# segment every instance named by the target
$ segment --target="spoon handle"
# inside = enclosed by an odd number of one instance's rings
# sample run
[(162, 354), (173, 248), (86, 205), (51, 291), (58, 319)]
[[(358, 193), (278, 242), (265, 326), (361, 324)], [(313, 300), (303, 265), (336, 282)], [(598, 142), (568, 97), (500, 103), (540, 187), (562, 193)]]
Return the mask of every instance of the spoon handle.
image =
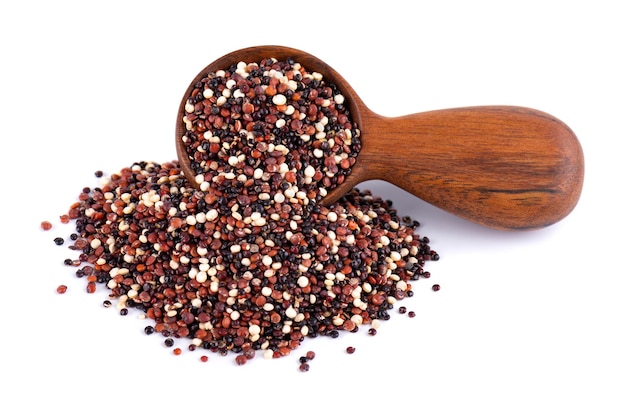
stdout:
[(383, 117), (372, 113), (363, 115), (367, 130), (363, 138), (363, 149), (357, 161), (365, 163), (367, 178), (385, 180), (446, 211), (482, 225), (505, 230), (537, 229), (553, 224), (569, 214), (578, 201), (582, 188), (584, 169), (583, 151), (575, 135), (564, 123), (549, 114), (529, 108), (500, 106), (482, 106), (434, 111), (393, 118)]

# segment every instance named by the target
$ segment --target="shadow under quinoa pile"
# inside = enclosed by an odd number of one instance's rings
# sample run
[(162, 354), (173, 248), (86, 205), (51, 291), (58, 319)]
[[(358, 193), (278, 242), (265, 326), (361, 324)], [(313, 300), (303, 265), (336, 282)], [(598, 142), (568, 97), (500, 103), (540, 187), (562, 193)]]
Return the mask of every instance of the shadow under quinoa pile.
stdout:
[(390, 202), (355, 188), (333, 205), (323, 207), (319, 200), (349, 173), (360, 147), (358, 128), (351, 121), (342, 95), (333, 85), (327, 85), (319, 74), (310, 73), (292, 60), (281, 62), (271, 59), (249, 64), (239, 63), (226, 71), (217, 71), (198, 82), (185, 107), (185, 142), (200, 189), (195, 189), (185, 178), (177, 161), (164, 163), (138, 162), (110, 176), (101, 187), (85, 188), (67, 214), (75, 223), (76, 233), (70, 247), (82, 253), (68, 264), (79, 267), (77, 275), (88, 279), (88, 292), (94, 292), (97, 284), (104, 284), (125, 314), (131, 308), (141, 311), (154, 323), (146, 331), (161, 333), (171, 345), (173, 338), (190, 338), (190, 348), (205, 348), (219, 353), (238, 352), (236, 363), (243, 364), (261, 349), (275, 357), (285, 356), (298, 347), (305, 337), (332, 336), (389, 318), (394, 303), (412, 294), (411, 281), (430, 274), (424, 270), (425, 262), (439, 258), (429, 246), (429, 240), (416, 233), (417, 222), (398, 215)]

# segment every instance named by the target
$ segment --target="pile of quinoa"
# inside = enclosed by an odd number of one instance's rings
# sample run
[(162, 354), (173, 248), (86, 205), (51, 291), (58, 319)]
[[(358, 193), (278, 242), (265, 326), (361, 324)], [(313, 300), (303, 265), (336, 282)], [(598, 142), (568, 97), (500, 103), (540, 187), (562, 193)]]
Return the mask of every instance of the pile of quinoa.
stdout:
[(419, 222), (398, 215), (391, 202), (356, 187), (333, 205), (320, 205), (320, 199), (348, 175), (360, 148), (359, 129), (351, 120), (341, 92), (317, 73), (310, 73), (293, 60), (280, 62), (270, 58), (257, 63), (239, 63), (226, 70), (217, 71), (197, 82), (185, 105), (185, 143), (199, 190), (184, 177), (178, 162), (137, 162), (105, 178), (100, 187), (85, 187), (64, 218), (76, 224), (68, 246), (80, 254), (64, 263), (77, 268), (76, 275), (86, 279), (87, 291), (93, 294), (99, 286), (106, 288), (123, 316), (134, 308), (152, 322), (145, 333), (161, 333), (170, 347), (175, 339), (189, 339), (189, 350), (202, 348), (223, 354), (236, 353), (236, 362), (241, 365), (261, 351), (274, 358), (289, 355), (306, 337), (327, 336), (337, 337), (342, 331), (355, 332), (366, 326), (373, 335), (378, 322), (390, 319), (390, 311), (398, 301), (413, 294), (411, 282), (430, 275), (424, 264), (440, 257), (429, 245), (429, 239), (416, 233)]

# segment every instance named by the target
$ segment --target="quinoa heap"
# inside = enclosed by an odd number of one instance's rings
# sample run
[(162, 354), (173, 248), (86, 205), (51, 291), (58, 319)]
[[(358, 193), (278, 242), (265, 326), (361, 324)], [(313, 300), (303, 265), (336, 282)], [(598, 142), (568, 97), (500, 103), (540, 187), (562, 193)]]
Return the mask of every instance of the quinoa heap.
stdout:
[[(148, 328), (167, 337), (191, 338), (191, 345), (225, 353), (230, 351), (253, 357), (256, 350), (267, 350), (275, 356), (283, 356), (298, 347), (304, 338), (325, 335), (336, 337), (340, 331), (356, 331), (360, 325), (372, 325), (375, 320), (388, 320), (394, 303), (412, 294), (410, 282), (424, 274), (424, 264), (439, 257), (428, 245), (429, 240), (416, 234), (417, 222), (406, 217), (400, 218), (388, 202), (356, 188), (330, 207), (312, 205), (305, 218), (299, 203), (278, 203), (266, 208), (255, 203), (241, 204), (237, 198), (219, 197), (191, 188), (175, 161), (162, 164), (140, 161), (112, 175), (103, 187), (85, 188), (67, 214), (75, 221), (77, 234), (69, 247), (81, 252), (77, 260), (65, 262), (78, 268), (76, 275), (88, 278), (89, 292), (94, 292), (96, 284), (105, 285), (122, 308), (137, 308), (155, 323)], [(265, 217), (266, 223), (258, 223), (259, 217)]]

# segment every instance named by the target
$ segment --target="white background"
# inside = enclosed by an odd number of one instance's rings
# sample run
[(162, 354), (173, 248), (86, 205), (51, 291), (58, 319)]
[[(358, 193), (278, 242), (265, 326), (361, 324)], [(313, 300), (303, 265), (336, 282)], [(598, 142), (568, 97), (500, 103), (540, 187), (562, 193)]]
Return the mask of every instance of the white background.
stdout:
[[(236, 1), (37, 1), (3, 2), (0, 8), (0, 127), (2, 177), (0, 355), (0, 396), (198, 396), (330, 396), (361, 395), (448, 397), (626, 397), (626, 262), (623, 254), (626, 218), (620, 194), (626, 169), (622, 136), (626, 133), (625, 24), (619, 1), (388, 1), (381, 2), (240, 0)], [(57, 222), (84, 186), (98, 185), (93, 171), (115, 172), (137, 160), (169, 161), (175, 159), (174, 128), (177, 109), (187, 85), (204, 66), (224, 54), (240, 48), (267, 44), (291, 46), (314, 54), (339, 71), (373, 111), (389, 116), (450, 107), (499, 104), (528, 106), (548, 112), (567, 123), (577, 135), (585, 152), (586, 172), (582, 197), (574, 211), (560, 223), (535, 232), (501, 233), (463, 221), (381, 182), (365, 184), (393, 203), (402, 215), (411, 215), (423, 224), (418, 232), (429, 237), (442, 259), (428, 266), (433, 278), (415, 282), (415, 296), (402, 303), (418, 314), (412, 319), (394, 312), (375, 337), (356, 334), (306, 340), (300, 351), (280, 360), (255, 359), (246, 366), (236, 367), (231, 356), (210, 355), (209, 363), (200, 363), (198, 351), (175, 356), (162, 345), (162, 338), (142, 334), (146, 322), (101, 306), (105, 293), (90, 295), (62, 262), (74, 253), (54, 245), (53, 238), (71, 233)], [(311, 348), (318, 353), (308, 373), (298, 372), (298, 357)], [(55, 222), (55, 230), (43, 234), (38, 224), (45, 218)], [(54, 288), (64, 282), (70, 287), (66, 295), (57, 295)], [(352, 356), (344, 353), (348, 344), (358, 348)], [(431, 292), (431, 283), (441, 283), (441, 292)]]

